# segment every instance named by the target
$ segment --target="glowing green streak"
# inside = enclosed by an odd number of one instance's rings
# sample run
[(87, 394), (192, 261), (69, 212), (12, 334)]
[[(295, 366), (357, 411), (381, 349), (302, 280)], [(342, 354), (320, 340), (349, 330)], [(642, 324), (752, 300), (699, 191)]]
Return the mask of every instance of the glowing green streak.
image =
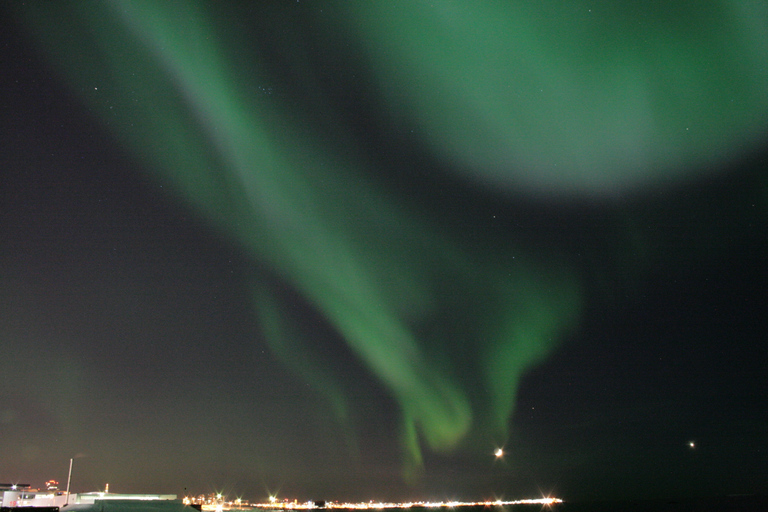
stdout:
[[(235, 63), (236, 50), (220, 43), (215, 19), (205, 3), (123, 2), (79, 2), (20, 7), (72, 83), (109, 126), (157, 171), (157, 179), (172, 185), (217, 228), (276, 271), (321, 312), (402, 406), (406, 475), (417, 475), (421, 460), (419, 437), (435, 450), (451, 449), (471, 432), (486, 434), (503, 431), (513, 409), (517, 385), (527, 369), (547, 355), (577, 319), (581, 301), (575, 277), (552, 261), (533, 263), (524, 255), (486, 255), (460, 244), (452, 232), (429, 224), (407, 198), (391, 196), (365, 177), (376, 174), (353, 152), (322, 141), (311, 124), (283, 107), (281, 101), (253, 94), (254, 83), (264, 72), (257, 61), (246, 74)], [(484, 181), (502, 181), (556, 194), (574, 190), (591, 194), (625, 190), (634, 183), (648, 183), (693, 162), (724, 157), (736, 141), (748, 142), (766, 118), (768, 70), (751, 65), (768, 47), (759, 28), (743, 28), (739, 48), (749, 46), (753, 53), (719, 50), (716, 42), (695, 40), (692, 29), (665, 45), (678, 32), (664, 27), (668, 20), (651, 9), (650, 30), (636, 28), (636, 37), (649, 36), (648, 44), (637, 50), (622, 36), (635, 19), (622, 9), (603, 6), (598, 18), (551, 17), (547, 6), (523, 8), (509, 2), (486, 2), (466, 9), (453, 2), (399, 4), (389, 1), (342, 4), (338, 23), (369, 55), (385, 101), (420, 128), (418, 133), (439, 158), (449, 159)], [(258, 285), (254, 298), (265, 333), (275, 351), (330, 397), (339, 416), (348, 414), (338, 382), (311, 358), (295, 358), (301, 342), (277, 297)], [(761, 7), (745, 2), (742, 13), (725, 1), (738, 28)], [(741, 77), (722, 99), (714, 94), (726, 87), (725, 71)], [(704, 26), (711, 27), (722, 9), (704, 10)], [(711, 66), (699, 63), (714, 50)]]
[(410, 119), (423, 141), (451, 167), (482, 181), (547, 194), (616, 194), (630, 187), (677, 181), (695, 170), (723, 160), (762, 140), (768, 120), (768, 28), (768, 8), (764, 2), (746, 0), (631, 4), (612, 2), (546, 0), (532, 3), (496, 0), (479, 2), (398, 0), (383, 2), (342, 2), (344, 15), (333, 21), (363, 48), (389, 108)]
[[(88, 76), (99, 84), (105, 80), (87, 66), (106, 65), (116, 78), (100, 89), (112, 89), (109, 105), (96, 102), (120, 135), (125, 135), (144, 156), (153, 161), (163, 180), (170, 179), (190, 202), (202, 210), (216, 226), (228, 232), (257, 258), (268, 261), (328, 317), (354, 350), (392, 392), (431, 447), (453, 446), (470, 428), (471, 412), (465, 392), (447, 375), (431, 368), (407, 324), (399, 317), (406, 308), (413, 315), (428, 307), (428, 285), (418, 276), (429, 263), (420, 261), (425, 254), (410, 253), (411, 238), (433, 251), (442, 242), (397, 206), (349, 171), (356, 163), (338, 160), (325, 152), (303, 133), (284, 123), (282, 134), (264, 128), (278, 115), (246, 99), (235, 86), (241, 81), (212, 56), (220, 51), (203, 19), (188, 11), (191, 22), (182, 32), (173, 29), (179, 13), (160, 3), (124, 4), (106, 13), (97, 5), (84, 6), (81, 17), (92, 22), (75, 33), (96, 32), (101, 62), (79, 62), (75, 77)], [(285, 339), (279, 329), (266, 326), (276, 351), (284, 353)], [(128, 53), (133, 69), (145, 73), (140, 83), (129, 78), (130, 71), (119, 66)], [(78, 55), (78, 46), (69, 48), (57, 44), (65, 63)], [(152, 91), (140, 94), (146, 102), (130, 102), (133, 89)], [(125, 20), (125, 25), (115, 24), (115, 12)], [(205, 41), (192, 50), (187, 41)], [(413, 461), (421, 459), (417, 450), (409, 453)], [(50, 37), (58, 35), (52, 18)], [(263, 298), (259, 302), (266, 311), (269, 300)], [(444, 246), (446, 256), (455, 250)], [(155, 93), (163, 100), (151, 101)]]
[[(350, 163), (332, 161), (299, 133), (292, 133), (282, 149), (270, 140), (256, 106), (241, 108), (248, 104), (232, 86), (237, 81), (217, 65), (219, 61), (207, 54), (216, 52), (210, 31), (196, 23), (182, 35), (184, 39), (211, 41), (208, 46), (191, 51), (183, 42), (165, 37), (171, 30), (175, 13), (152, 12), (147, 8), (134, 15), (126, 8), (130, 24), (152, 48), (159, 49), (159, 55), (193, 110), (225, 164), (224, 182), (233, 190), (224, 201), (209, 201), (207, 196), (218, 185), (207, 180), (202, 187), (189, 188), (189, 179), (182, 179), (186, 194), (207, 210), (215, 212), (223, 203), (235, 213), (237, 238), (260, 258), (265, 258), (296, 284), (328, 317), (354, 349), (390, 388), (406, 410), (419, 421), (427, 441), (434, 446), (451, 445), (467, 432), (471, 420), (466, 398), (446, 377), (430, 370), (409, 330), (391, 309), (392, 302), (372, 280), (377, 277), (370, 252), (377, 251), (361, 233), (349, 236), (364, 226), (350, 226), (346, 212), (361, 212), (370, 216), (365, 224), (390, 231), (407, 224), (401, 213), (386, 204), (379, 205), (393, 220), (387, 220), (371, 209), (377, 201), (363, 185), (336, 169)], [(304, 148), (308, 156), (297, 162), (283, 150), (294, 145)], [(312, 184), (314, 176), (301, 173), (297, 169), (316, 173), (323, 183)], [(407, 266), (407, 261), (393, 261), (388, 267)], [(209, 61), (211, 66), (201, 69), (194, 64)], [(221, 227), (228, 226), (232, 219), (228, 216)], [(372, 201), (357, 203), (368, 196)], [(140, 25), (147, 18), (151, 23)]]

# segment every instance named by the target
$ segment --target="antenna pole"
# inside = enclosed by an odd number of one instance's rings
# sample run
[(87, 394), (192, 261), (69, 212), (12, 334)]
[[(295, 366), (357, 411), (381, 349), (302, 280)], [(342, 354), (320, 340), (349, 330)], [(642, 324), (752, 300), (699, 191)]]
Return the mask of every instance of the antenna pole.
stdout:
[(70, 487), (71, 478), (73, 462), (73, 461), (72, 457), (70, 460), (69, 472), (68, 476), (66, 494), (67, 494), (66, 501), (64, 506), (67, 506), (69, 501)]

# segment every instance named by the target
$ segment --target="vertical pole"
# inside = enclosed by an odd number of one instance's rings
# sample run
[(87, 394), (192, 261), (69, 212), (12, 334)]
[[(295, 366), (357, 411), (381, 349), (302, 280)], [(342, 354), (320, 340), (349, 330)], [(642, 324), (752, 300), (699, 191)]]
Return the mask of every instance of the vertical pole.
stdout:
[(73, 462), (73, 461), (72, 457), (70, 460), (69, 473), (67, 483), (67, 487), (66, 491), (67, 495), (66, 499), (65, 506), (67, 506), (69, 501), (70, 487), (71, 478)]

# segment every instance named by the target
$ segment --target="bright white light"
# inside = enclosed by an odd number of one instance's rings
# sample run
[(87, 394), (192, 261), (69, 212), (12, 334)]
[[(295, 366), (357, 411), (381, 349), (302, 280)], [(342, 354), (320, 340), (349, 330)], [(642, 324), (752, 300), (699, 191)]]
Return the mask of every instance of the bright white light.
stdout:
[[(382, 509), (386, 510), (397, 509), (409, 509), (416, 505), (430, 509), (452, 509), (460, 507), (494, 507), (527, 504), (551, 505), (564, 502), (562, 500), (550, 496), (537, 499), (522, 499), (510, 501), (498, 500), (492, 501), (470, 502), (453, 501), (447, 502), (429, 502), (425, 501), (397, 503), (377, 502), (372, 501), (368, 502), (349, 503), (327, 502), (325, 508), (332, 509), (361, 510)], [(296, 503), (298, 502), (286, 502), (275, 505), (275, 501), (269, 504), (252, 504), (252, 507), (273, 510), (277, 507), (286, 510), (311, 510), (315, 508), (314, 502)], [(215, 510), (211, 508), (204, 508), (202, 510)]]
[(500, 458), (503, 457), (504, 453), (502, 448), (498, 448), (495, 452), (495, 454), (496, 458)]

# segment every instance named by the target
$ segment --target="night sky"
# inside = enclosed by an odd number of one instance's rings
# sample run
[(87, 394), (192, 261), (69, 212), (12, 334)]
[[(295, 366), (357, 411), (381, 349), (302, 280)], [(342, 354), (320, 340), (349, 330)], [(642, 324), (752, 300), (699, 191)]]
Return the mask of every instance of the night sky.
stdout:
[(642, 7), (599, 1), (490, 2), (418, 1), (300, 2), (6, 2), (0, 11), (0, 337), (0, 481), (40, 485), (49, 478), (65, 482), (70, 458), (74, 458), (73, 491), (177, 493), (219, 491), (257, 501), (278, 498), (358, 500), (523, 498), (552, 493), (566, 500), (703, 496), (768, 492), (768, 234), (768, 9), (761, 1), (648, 2)]

